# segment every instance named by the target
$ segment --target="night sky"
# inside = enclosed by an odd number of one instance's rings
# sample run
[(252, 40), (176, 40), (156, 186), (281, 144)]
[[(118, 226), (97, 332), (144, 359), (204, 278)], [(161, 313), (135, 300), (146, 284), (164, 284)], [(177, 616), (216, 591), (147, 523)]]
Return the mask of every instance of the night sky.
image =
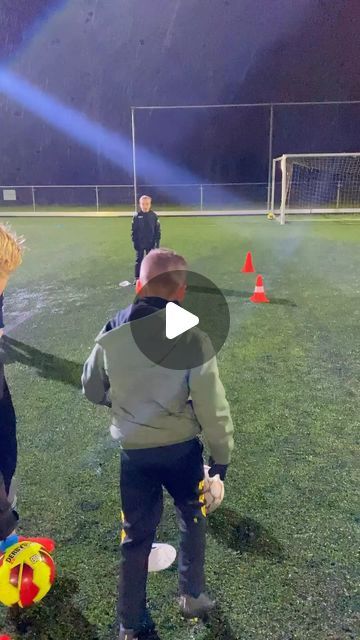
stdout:
[[(131, 182), (130, 105), (139, 105), (360, 99), (360, 2), (353, 0), (73, 0), (53, 2), (34, 0), (2, 0), (0, 10), (0, 35), (1, 69), (29, 83), (43, 94), (85, 116), (89, 122), (100, 124), (111, 134), (119, 134), (128, 147), (120, 163), (110, 160), (97, 139), (91, 149), (70, 132), (65, 133), (28, 109), (26, 99), (21, 102), (11, 99), (0, 83), (0, 183), (5, 184), (114, 184)], [(236, 182), (267, 179), (267, 144), (268, 110), (137, 112), (138, 142), (151, 152), (189, 171), (195, 180)], [(360, 151), (360, 106), (281, 109), (275, 112), (275, 132), (274, 155), (289, 152)], [(151, 179), (164, 179), (160, 168), (151, 172)], [(141, 179), (150, 181), (150, 176), (142, 174)]]

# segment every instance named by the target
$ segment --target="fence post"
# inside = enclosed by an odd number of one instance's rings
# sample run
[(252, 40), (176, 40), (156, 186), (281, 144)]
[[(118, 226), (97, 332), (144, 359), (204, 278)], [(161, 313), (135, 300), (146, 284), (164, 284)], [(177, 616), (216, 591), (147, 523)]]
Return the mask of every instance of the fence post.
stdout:
[(97, 185), (95, 186), (96, 198), (96, 209), (98, 213), (99, 211), (99, 190)]
[(270, 108), (269, 129), (269, 138), (268, 161), (268, 184), (267, 211), (270, 212), (271, 200), (271, 185), (273, 153), (273, 142), (274, 120), (274, 105), (272, 104)]
[(33, 212), (36, 213), (36, 205), (35, 194), (35, 190), (34, 186), (31, 187), (32, 193), (32, 200), (33, 208)]
[(204, 198), (204, 188), (203, 190), (204, 185), (202, 184), (200, 184), (200, 208), (201, 212), (203, 212)]
[(131, 107), (131, 118), (132, 140), (132, 151), (133, 173), (133, 182), (134, 204), (134, 213), (138, 212), (137, 211), (138, 204), (137, 181), (137, 176), (136, 153), (136, 138), (135, 117), (135, 108)]

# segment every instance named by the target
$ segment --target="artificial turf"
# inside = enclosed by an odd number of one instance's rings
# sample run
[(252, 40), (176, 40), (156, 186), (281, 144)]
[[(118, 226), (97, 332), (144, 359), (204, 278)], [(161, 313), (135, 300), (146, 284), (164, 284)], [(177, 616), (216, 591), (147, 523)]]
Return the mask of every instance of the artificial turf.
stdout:
[[(149, 599), (161, 640), (353, 640), (360, 636), (358, 551), (360, 515), (358, 511), (360, 394), (360, 221), (293, 222), (281, 228), (276, 222), (244, 218), (178, 219), (162, 220), (163, 244), (184, 253), (193, 269), (213, 280), (225, 293), (231, 311), (231, 332), (219, 356), (219, 365), (234, 417), (236, 446), (226, 485), (226, 499), (221, 509), (208, 519), (207, 573), (209, 592), (218, 599), (218, 609), (207, 624), (181, 621), (176, 605), (176, 568), (149, 577)], [(117, 287), (120, 280), (131, 279), (133, 254), (129, 240), (129, 219), (20, 219), (11, 221), (14, 228), (26, 236), (28, 248), (23, 265), (11, 280), (6, 296), (6, 317), (16, 362), (8, 366), (7, 373), (18, 415), (19, 451), (18, 473), (21, 532), (53, 536), (57, 542), (56, 561), (59, 575), (55, 587), (40, 605), (24, 611), (0, 609), (0, 631), (8, 631), (14, 640), (114, 640), (119, 537), (118, 450), (108, 434), (108, 410), (95, 407), (82, 399), (79, 381), (82, 367), (98, 331), (115, 310), (131, 302), (133, 291)], [(239, 273), (247, 250), (253, 251), (255, 266), (263, 276), (271, 305), (254, 305), (247, 301), (255, 284), (254, 276)], [(177, 529), (169, 500), (158, 539), (177, 545)]]

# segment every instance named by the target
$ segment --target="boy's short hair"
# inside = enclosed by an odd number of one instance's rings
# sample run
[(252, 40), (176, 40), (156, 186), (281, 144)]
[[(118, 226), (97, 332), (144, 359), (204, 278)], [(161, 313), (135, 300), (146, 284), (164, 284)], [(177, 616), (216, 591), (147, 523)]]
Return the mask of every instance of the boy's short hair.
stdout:
[(186, 281), (187, 264), (184, 257), (169, 249), (163, 248), (159, 248), (149, 252), (142, 261), (140, 273), (140, 281), (142, 286), (147, 285), (150, 281), (151, 287), (171, 293), (176, 291), (179, 287), (184, 285)]
[(22, 263), (22, 255), (24, 247), (24, 238), (18, 236), (7, 226), (0, 224), (0, 276), (7, 277)]

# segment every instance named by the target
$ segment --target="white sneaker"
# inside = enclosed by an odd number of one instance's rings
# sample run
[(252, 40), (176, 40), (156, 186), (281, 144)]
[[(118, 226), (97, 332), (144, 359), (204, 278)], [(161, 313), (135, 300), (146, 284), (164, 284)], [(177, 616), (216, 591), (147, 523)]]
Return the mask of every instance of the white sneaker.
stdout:
[(168, 544), (160, 543), (155, 543), (152, 545), (152, 549), (149, 556), (148, 565), (148, 572), (157, 572), (162, 571), (170, 567), (174, 562), (176, 558), (177, 553), (174, 547)]

